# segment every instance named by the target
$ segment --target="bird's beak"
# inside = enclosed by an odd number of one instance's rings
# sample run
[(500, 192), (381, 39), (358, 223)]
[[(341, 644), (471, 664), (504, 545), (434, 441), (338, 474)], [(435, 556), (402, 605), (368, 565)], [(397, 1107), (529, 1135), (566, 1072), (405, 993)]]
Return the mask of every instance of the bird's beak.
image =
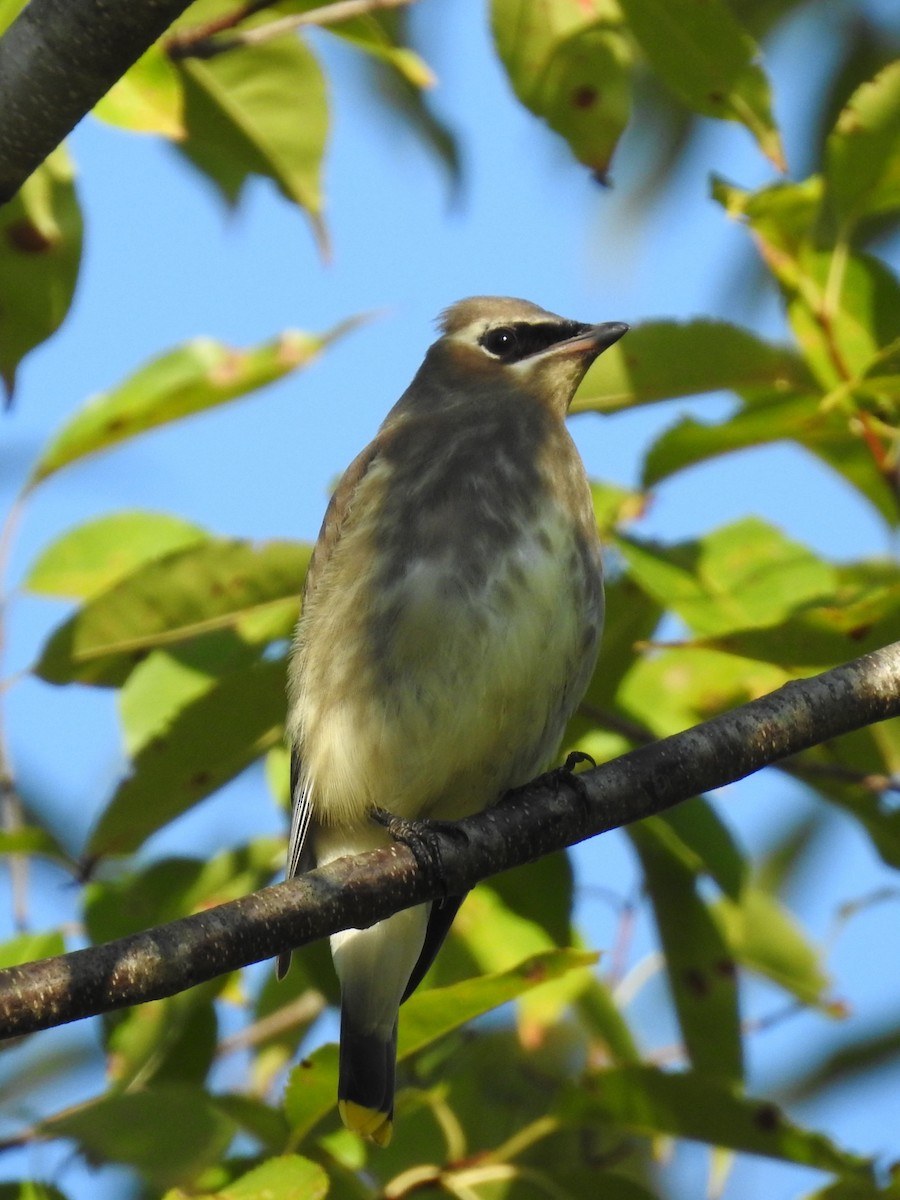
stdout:
[(622, 322), (608, 322), (595, 325), (587, 325), (577, 334), (571, 338), (552, 347), (552, 350), (576, 355), (589, 354), (593, 359), (617, 342), (629, 329), (629, 325)]

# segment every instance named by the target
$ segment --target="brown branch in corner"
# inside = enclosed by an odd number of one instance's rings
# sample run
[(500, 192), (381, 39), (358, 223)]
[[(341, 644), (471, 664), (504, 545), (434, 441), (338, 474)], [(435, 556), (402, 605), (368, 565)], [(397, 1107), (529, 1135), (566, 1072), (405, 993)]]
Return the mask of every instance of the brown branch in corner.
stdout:
[(900, 642), (820, 675), (788, 684), (774, 692), (686, 731), (638, 749), (577, 777), (554, 775), (542, 777), (489, 810), (433, 836), (439, 849), (440, 871), (418, 860), (410, 848), (399, 844), (356, 857), (340, 859), (319, 870), (210, 910), (107, 944), (0, 971), (0, 1036), (8, 1038), (168, 995), (348, 927), (365, 927), (399, 910), (443, 894), (461, 894), (485, 878), (603, 832), (665, 810), (701, 792), (720, 787), (817, 744), (900, 713)]

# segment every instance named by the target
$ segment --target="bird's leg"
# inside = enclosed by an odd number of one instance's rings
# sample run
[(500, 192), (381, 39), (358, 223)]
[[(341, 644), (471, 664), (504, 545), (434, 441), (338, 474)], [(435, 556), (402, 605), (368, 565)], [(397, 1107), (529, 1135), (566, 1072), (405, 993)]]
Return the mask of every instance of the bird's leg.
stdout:
[(468, 836), (455, 821), (426, 818), (409, 819), (397, 816), (382, 808), (373, 808), (370, 812), (370, 818), (385, 829), (393, 840), (409, 847), (421, 868), (426, 871), (430, 881), (444, 884), (444, 869), (441, 848), (441, 835), (450, 835), (468, 842)]

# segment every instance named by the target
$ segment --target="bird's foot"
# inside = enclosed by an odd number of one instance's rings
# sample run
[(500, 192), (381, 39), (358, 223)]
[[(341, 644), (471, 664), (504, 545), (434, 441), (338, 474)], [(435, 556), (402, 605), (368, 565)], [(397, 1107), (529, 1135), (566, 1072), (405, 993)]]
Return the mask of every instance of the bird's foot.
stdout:
[(499, 803), (515, 803), (520, 793), (530, 791), (533, 787), (543, 784), (551, 785), (558, 795), (561, 785), (574, 788), (583, 807), (588, 810), (590, 803), (590, 798), (585, 784), (575, 769), (579, 764), (586, 763), (594, 769), (597, 764), (590, 754), (579, 751), (572, 751), (567, 756), (562, 766), (553, 769), (537, 777), (525, 785), (508, 790), (500, 799)]
[(397, 816), (382, 808), (373, 808), (370, 813), (371, 819), (384, 828), (393, 840), (409, 847), (420, 866), (436, 881), (443, 881), (444, 867), (441, 849), (441, 837), (449, 835), (467, 842), (468, 836), (455, 821), (426, 818), (409, 819)]

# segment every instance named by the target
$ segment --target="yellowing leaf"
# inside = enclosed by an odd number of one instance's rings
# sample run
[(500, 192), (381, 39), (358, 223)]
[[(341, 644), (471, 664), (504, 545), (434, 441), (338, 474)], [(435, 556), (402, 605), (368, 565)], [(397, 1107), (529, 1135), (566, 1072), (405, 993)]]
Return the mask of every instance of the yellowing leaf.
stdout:
[(116, 444), (148, 430), (231, 401), (276, 380), (309, 363), (326, 346), (349, 327), (345, 324), (319, 336), (289, 330), (274, 340), (248, 350), (238, 350), (208, 338), (198, 338), (160, 356), (143, 367), (116, 388), (89, 401), (53, 438), (34, 468), (29, 483), (30, 488), (68, 464)]

